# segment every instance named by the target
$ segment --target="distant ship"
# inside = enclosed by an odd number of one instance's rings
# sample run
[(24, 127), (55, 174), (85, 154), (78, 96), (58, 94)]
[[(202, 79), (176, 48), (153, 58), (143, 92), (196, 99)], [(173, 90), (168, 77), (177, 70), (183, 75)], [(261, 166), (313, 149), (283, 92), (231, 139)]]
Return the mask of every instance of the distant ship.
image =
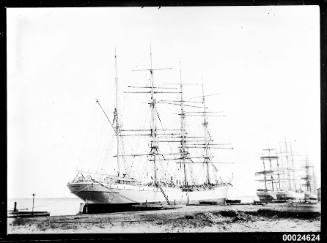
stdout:
[[(263, 182), (264, 182), (264, 188), (257, 189), (257, 197), (258, 195), (260, 201), (265, 202), (267, 202), (272, 201), (277, 199), (276, 191), (276, 187), (275, 183), (276, 181), (273, 177), (274, 170), (272, 168), (272, 161), (276, 160), (277, 164), (278, 164), (278, 156), (276, 155), (270, 155), (271, 149), (267, 148), (269, 149), (263, 149), (264, 152), (268, 151), (270, 153), (266, 154), (263, 154), (260, 158), (262, 161), (263, 166), (263, 170), (262, 171), (258, 171), (254, 174), (257, 176), (263, 176), (263, 179), (259, 179), (256, 181)], [(269, 165), (266, 164), (269, 162)]]
[(304, 177), (301, 178), (303, 182), (302, 185), (303, 187), (304, 185), (304, 197), (306, 201), (318, 201), (318, 191), (316, 185), (316, 180), (314, 171), (314, 167), (309, 163), (309, 159), (307, 157), (306, 160), (304, 168), (305, 170)]
[[(301, 169), (296, 169), (294, 163), (292, 148), (285, 141), (285, 150), (278, 153), (282, 156), (278, 156), (277, 150), (271, 148), (263, 149), (263, 155), (259, 158), (262, 160), (263, 170), (255, 173), (256, 176), (264, 176), (256, 181), (264, 182), (264, 188), (257, 189), (257, 195), (262, 202), (270, 202), (275, 200), (280, 201), (285, 201), (289, 200), (293, 201), (314, 200), (318, 199), (314, 190), (314, 175), (310, 174), (312, 167), (308, 163)], [(301, 177), (294, 172), (302, 172), (305, 167), (305, 176)], [(302, 180), (306, 181), (303, 183), (298, 183)], [(304, 184), (306, 188), (302, 188)]]
[[(184, 99), (183, 84), (180, 72), (180, 81), (177, 87), (162, 87), (155, 83), (153, 73), (160, 69), (152, 67), (152, 54), (150, 48), (150, 68), (134, 71), (146, 71), (149, 75), (149, 83), (144, 86), (129, 86), (133, 91), (127, 93), (149, 94), (149, 109), (150, 127), (145, 129), (124, 129), (121, 124), (118, 100), (117, 56), (115, 51), (115, 106), (113, 114), (113, 121), (111, 121), (99, 102), (97, 102), (114, 131), (116, 139), (116, 157), (117, 174), (99, 174), (83, 172), (78, 172), (77, 176), (67, 185), (71, 192), (86, 202), (91, 203), (123, 204), (138, 203), (158, 203), (177, 204), (198, 203), (202, 201), (208, 201), (218, 203), (225, 203), (227, 192), (231, 184), (222, 180), (218, 175), (219, 171), (215, 165), (218, 161), (213, 161), (212, 149), (232, 149), (223, 144), (214, 144), (208, 129), (208, 117), (212, 112), (207, 111), (206, 100), (202, 84), (202, 94), (197, 101)], [(172, 105), (178, 108), (179, 123), (172, 129), (159, 128), (161, 121), (157, 108), (157, 103)], [(122, 165), (134, 157), (143, 158), (148, 167), (152, 168), (152, 173), (146, 180), (138, 179), (122, 169)], [(125, 152), (124, 143), (125, 136), (141, 136), (149, 138), (148, 143), (148, 152), (136, 154), (129, 154)], [(185, 125), (185, 119), (191, 115), (203, 117), (201, 127), (203, 136), (191, 136)], [(203, 182), (199, 183), (192, 179), (192, 167), (197, 164), (202, 164), (201, 170), (204, 170), (205, 177)], [(161, 171), (163, 166), (168, 163), (178, 169), (179, 175), (171, 174), (162, 175)], [(166, 96), (169, 94), (178, 95), (177, 99), (167, 100), (157, 99), (162, 94)], [(162, 152), (161, 146), (168, 143), (175, 151), (167, 153)], [(194, 150), (204, 152), (199, 156), (190, 154)], [(190, 111), (186, 109), (196, 109), (196, 111)]]

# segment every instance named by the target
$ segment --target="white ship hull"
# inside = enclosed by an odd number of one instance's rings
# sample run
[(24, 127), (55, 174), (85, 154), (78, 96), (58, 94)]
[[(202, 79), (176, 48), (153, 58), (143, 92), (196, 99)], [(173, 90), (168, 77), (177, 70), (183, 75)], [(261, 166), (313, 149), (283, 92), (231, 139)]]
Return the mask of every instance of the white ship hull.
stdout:
[(89, 203), (102, 203), (115, 204), (138, 203), (159, 203), (157, 202), (167, 203), (167, 199), (165, 198), (164, 194), (167, 196), (169, 203), (181, 204), (194, 203), (201, 201), (210, 201), (220, 203), (225, 203), (226, 198), (229, 185), (221, 185), (206, 189), (202, 188), (199, 190), (190, 191), (186, 192), (179, 188), (173, 187), (161, 187), (164, 193), (158, 187), (154, 186), (119, 184), (104, 185), (104, 184), (85, 182), (80, 182), (78, 183), (69, 183), (68, 186), (71, 192), (83, 200)]

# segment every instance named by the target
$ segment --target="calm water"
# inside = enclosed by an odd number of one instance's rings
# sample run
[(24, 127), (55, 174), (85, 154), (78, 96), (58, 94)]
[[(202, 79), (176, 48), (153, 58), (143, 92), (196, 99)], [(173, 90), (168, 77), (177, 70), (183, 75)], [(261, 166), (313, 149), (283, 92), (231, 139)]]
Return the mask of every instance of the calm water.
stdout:
[[(51, 216), (60, 215), (76, 215), (79, 211), (80, 205), (83, 201), (77, 198), (35, 198), (34, 207), (34, 211), (49, 211)], [(14, 206), (14, 202), (17, 201), (17, 208), (23, 210), (21, 209), (26, 209), (31, 210), (33, 202), (32, 198), (26, 198), (8, 199), (8, 210), (12, 210)], [(257, 199), (252, 196), (231, 196), (230, 194), (229, 199), (240, 199), (244, 202), (252, 202)]]
[[(34, 205), (34, 210), (37, 211), (49, 211), (51, 216), (58, 215), (74, 215), (78, 213), (80, 205), (83, 201), (77, 198), (35, 198)], [(16, 200), (17, 204), (17, 209), (26, 209), (31, 210), (33, 202), (31, 197), (27, 199), (25, 198), (18, 198), (16, 199), (8, 199), (8, 210), (12, 210), (14, 206), (14, 203)]]

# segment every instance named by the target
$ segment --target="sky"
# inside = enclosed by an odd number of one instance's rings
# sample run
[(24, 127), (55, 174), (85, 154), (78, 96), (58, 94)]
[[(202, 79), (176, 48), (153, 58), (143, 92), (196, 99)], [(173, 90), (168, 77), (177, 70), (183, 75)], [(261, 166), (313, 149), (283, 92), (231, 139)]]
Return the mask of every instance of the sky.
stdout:
[[(225, 117), (214, 117), (209, 120), (209, 128), (214, 141), (232, 143), (233, 151), (214, 151), (215, 157), (230, 160), (233, 164), (219, 165), (219, 169), (226, 178), (233, 178), (233, 191), (237, 194), (254, 195), (257, 185), (254, 172), (261, 169), (260, 157), (263, 147), (277, 147), (286, 140), (292, 144), (296, 166), (300, 166), (305, 155), (313, 165), (320, 185), (320, 85), (319, 6), (258, 6), (254, 7), (188, 7), (134, 8), (7, 8), (7, 64), (8, 143), (8, 197), (31, 197), (32, 192), (41, 197), (73, 197), (65, 185), (75, 177), (77, 169), (115, 173), (115, 138), (112, 130), (95, 101), (99, 100), (112, 120), (114, 105), (114, 52), (117, 51), (119, 87), (119, 108), (124, 128), (134, 128), (148, 126), (147, 97), (125, 93), (129, 86), (144, 86), (148, 81), (148, 73), (133, 71), (133, 69), (149, 67), (149, 50), (151, 45), (154, 67), (173, 69), (155, 72), (154, 77), (156, 84), (165, 86), (174, 85), (179, 82), (179, 68), (184, 83), (186, 98), (201, 95), (201, 85), (203, 81), (205, 94), (216, 94), (206, 97), (210, 111), (223, 111)], [(159, 104), (158, 109), (165, 127), (176, 128), (173, 108)], [(138, 152), (145, 143), (140, 140), (127, 144), (132, 152)], [(190, 129), (195, 128), (200, 122), (190, 118), (185, 121)], [(160, 99), (174, 99), (173, 95), (164, 95)], [(135, 167), (143, 170), (141, 165)]]

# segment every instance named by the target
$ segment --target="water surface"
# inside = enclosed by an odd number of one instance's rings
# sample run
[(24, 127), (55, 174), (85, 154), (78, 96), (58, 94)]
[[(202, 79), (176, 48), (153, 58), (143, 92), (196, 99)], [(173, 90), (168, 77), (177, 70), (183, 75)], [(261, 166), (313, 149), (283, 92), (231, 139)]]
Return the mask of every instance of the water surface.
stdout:
[[(51, 216), (58, 215), (73, 215), (78, 213), (80, 205), (83, 201), (81, 199), (77, 198), (35, 198), (34, 205), (34, 210), (37, 211), (49, 211)], [(32, 198), (17, 198), (13, 199), (8, 199), (8, 210), (12, 210), (14, 206), (14, 202), (17, 202), (17, 209), (20, 210), (32, 210), (33, 202)]]

